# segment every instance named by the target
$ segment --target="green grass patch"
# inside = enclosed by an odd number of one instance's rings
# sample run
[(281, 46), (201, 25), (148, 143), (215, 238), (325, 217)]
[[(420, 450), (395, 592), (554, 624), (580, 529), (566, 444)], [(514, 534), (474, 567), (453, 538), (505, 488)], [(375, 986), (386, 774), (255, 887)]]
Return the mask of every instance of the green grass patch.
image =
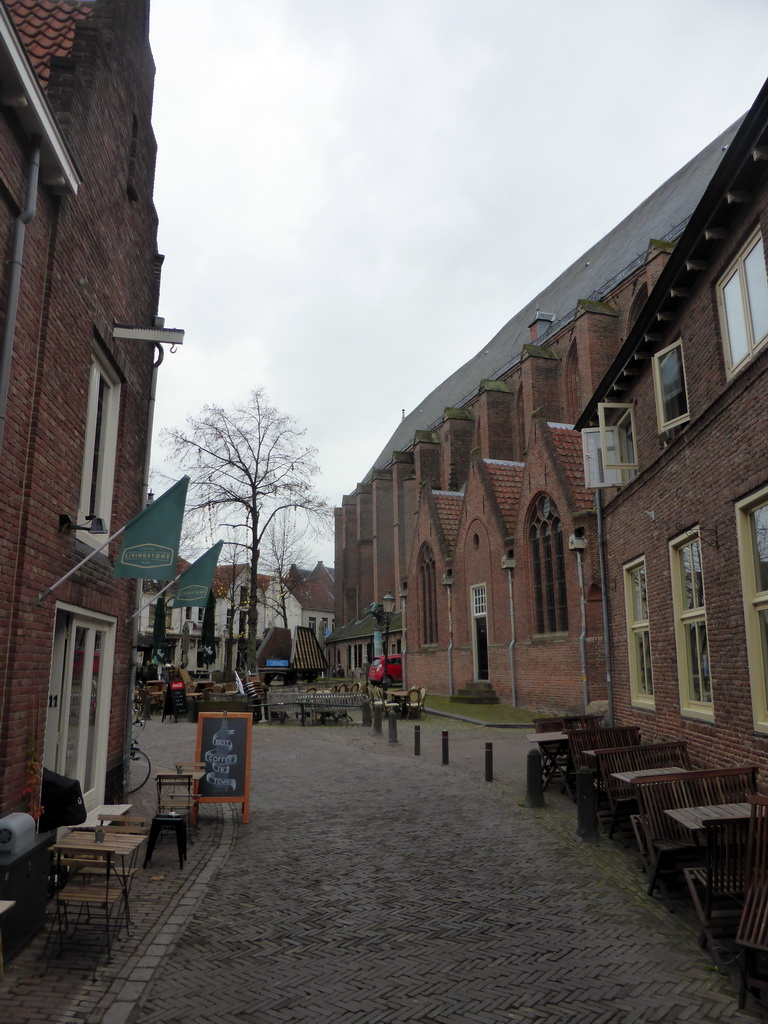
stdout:
[(541, 717), (541, 712), (533, 711), (528, 709), (516, 708), (503, 704), (472, 704), (453, 702), (447, 697), (426, 694), (426, 706), (428, 710), (438, 711), (493, 724), (532, 723), (534, 717)]

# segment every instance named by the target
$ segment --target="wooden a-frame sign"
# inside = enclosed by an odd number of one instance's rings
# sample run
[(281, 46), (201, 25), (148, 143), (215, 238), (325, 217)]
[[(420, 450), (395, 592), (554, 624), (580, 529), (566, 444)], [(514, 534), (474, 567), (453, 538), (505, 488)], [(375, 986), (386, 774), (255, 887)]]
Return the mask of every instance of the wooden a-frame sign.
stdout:
[(234, 803), (242, 805), (243, 822), (248, 823), (250, 788), (250, 771), (252, 736), (252, 713), (230, 713), (226, 712), (199, 712), (195, 760), (205, 766), (203, 777), (197, 782), (197, 797), (199, 803)]

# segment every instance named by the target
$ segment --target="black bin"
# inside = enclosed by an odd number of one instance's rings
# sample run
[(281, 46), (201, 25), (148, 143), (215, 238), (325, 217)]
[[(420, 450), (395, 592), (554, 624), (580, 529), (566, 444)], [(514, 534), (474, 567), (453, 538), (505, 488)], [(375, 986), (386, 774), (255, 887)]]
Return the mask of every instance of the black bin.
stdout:
[(83, 823), (87, 816), (81, 786), (78, 780), (65, 777), (43, 768), (41, 804), (44, 809), (39, 821), (39, 832), (45, 832), (63, 826), (73, 826)]

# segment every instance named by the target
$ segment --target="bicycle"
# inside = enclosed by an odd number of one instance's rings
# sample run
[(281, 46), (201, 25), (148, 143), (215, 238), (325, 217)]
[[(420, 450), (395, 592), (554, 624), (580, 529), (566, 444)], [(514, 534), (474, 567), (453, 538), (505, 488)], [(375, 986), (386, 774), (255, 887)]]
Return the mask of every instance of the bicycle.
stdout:
[(134, 732), (131, 739), (130, 756), (128, 764), (128, 777), (126, 781), (126, 794), (136, 793), (147, 781), (151, 772), (151, 762), (147, 754), (140, 748), (138, 739), (136, 735), (136, 726), (140, 732), (146, 724), (145, 719), (138, 718), (134, 719)]

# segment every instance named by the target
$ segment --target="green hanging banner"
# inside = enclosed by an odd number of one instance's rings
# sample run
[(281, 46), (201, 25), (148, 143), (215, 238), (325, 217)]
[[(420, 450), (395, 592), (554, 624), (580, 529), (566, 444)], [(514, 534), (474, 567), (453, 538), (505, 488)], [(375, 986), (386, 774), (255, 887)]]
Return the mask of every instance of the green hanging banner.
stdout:
[(220, 540), (184, 571), (180, 576), (177, 583), (173, 607), (189, 606), (194, 607), (206, 607), (223, 541)]
[(178, 553), (188, 485), (190, 480), (189, 476), (184, 476), (166, 492), (143, 510), (125, 526), (120, 552), (115, 564), (114, 576), (118, 578), (147, 578), (159, 580), (174, 579), (177, 574)]

